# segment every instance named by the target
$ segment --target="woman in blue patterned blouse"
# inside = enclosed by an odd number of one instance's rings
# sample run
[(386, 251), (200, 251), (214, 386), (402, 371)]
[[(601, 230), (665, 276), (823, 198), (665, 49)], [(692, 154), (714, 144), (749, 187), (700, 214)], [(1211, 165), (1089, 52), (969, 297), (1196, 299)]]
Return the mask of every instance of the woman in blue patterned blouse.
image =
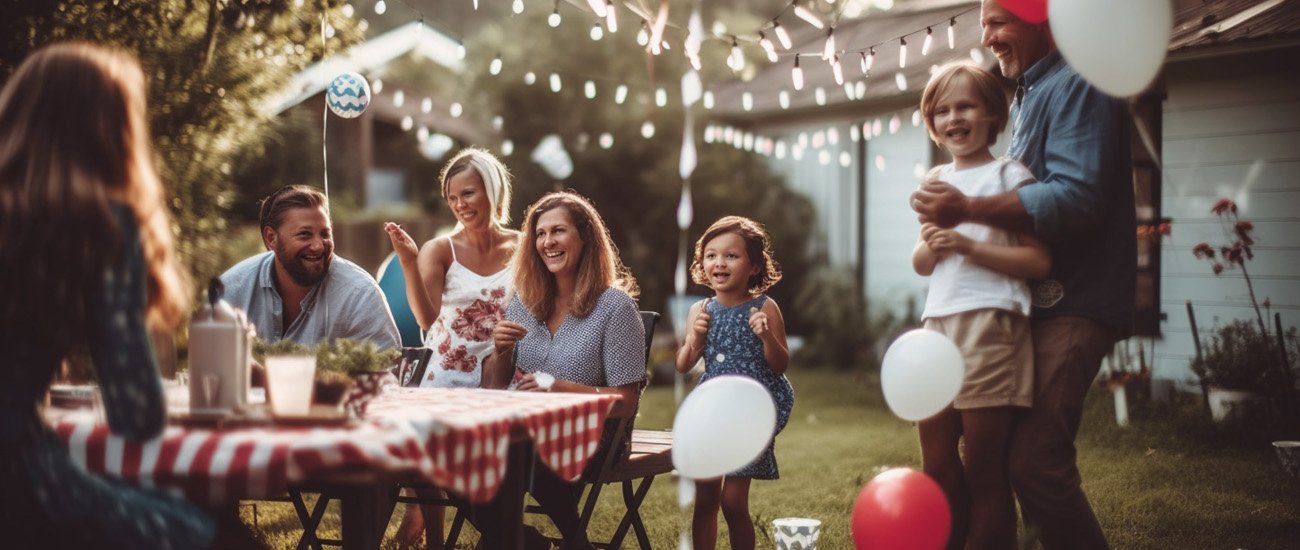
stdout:
[[(504, 388), (514, 380), (517, 390), (617, 394), (621, 398), (610, 415), (614, 420), (634, 415), (645, 376), (644, 330), (634, 298), (639, 289), (629, 270), (622, 264), (605, 224), (588, 200), (572, 191), (546, 194), (528, 209), (522, 230), (523, 242), (514, 256), (515, 292), (506, 309), (506, 317), (493, 330), (495, 348), (484, 365), (483, 387)], [(564, 536), (566, 548), (589, 548), (585, 534), (578, 529), (577, 505), (583, 486), (565, 482), (544, 466), (534, 469), (532, 492)], [(628, 453), (627, 439), (617, 442), (608, 441), (614, 422), (607, 422), (601, 449), (590, 463), (599, 465), (603, 452), (617, 452), (620, 459)], [(485, 521), (502, 515), (491, 511), (491, 504), (474, 515)], [(489, 537), (498, 531), (476, 522), (485, 535), (485, 547), (495, 547)]]

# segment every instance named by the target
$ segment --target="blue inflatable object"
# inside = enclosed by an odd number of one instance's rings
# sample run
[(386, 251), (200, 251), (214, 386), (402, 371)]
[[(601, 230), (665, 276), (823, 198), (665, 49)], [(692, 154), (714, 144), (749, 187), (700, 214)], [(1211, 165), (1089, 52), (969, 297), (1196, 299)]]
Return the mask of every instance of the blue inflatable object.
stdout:
[(423, 345), (420, 327), (407, 300), (406, 285), (402, 268), (396, 257), (395, 253), (390, 253), (381, 264), (378, 270), (376, 278), (383, 293), (396, 323), (403, 347), (419, 347)]

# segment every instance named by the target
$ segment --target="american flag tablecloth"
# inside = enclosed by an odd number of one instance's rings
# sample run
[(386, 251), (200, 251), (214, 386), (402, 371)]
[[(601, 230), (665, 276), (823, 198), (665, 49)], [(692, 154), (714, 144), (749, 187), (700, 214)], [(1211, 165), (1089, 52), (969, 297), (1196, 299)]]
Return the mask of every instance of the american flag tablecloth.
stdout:
[(219, 503), (284, 495), (290, 485), (311, 480), (331, 471), (368, 468), (386, 472), (418, 472), (437, 485), (450, 489), (477, 503), (493, 498), (504, 477), (511, 430), (520, 425), (533, 439), (542, 462), (566, 479), (577, 478), (599, 442), (601, 427), (615, 396), (460, 389), (403, 389), (391, 387), (372, 402), (366, 420), (349, 426), (308, 428), (273, 426), (208, 429), (168, 426), (159, 437), (146, 441), (130, 441), (114, 435), (91, 414), (68, 414), (53, 423), (56, 431), (67, 444), (74, 460), (93, 472), (114, 476), (134, 485), (179, 493), (196, 502)]

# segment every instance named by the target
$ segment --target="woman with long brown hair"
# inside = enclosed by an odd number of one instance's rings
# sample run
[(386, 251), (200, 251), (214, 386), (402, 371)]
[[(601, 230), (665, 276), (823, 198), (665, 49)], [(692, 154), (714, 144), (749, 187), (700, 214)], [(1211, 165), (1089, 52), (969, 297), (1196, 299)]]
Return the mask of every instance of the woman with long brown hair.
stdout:
[(187, 306), (188, 287), (173, 258), (170, 223), (151, 155), (145, 112), (145, 78), (137, 62), (128, 54), (88, 44), (70, 43), (48, 46), (28, 56), (0, 93), (0, 267), (0, 351), (0, 484), (3, 488), (0, 533), (16, 546), (110, 548), (202, 548), (212, 542), (214, 523), (201, 509), (179, 499), (93, 476), (73, 463), (65, 445), (42, 421), (38, 408), (59, 365), (69, 357), (87, 355), (92, 360), (112, 433), (135, 440), (157, 436), (164, 424), (164, 402), (158, 369), (146, 327), (173, 328)]
[[(628, 455), (628, 430), (622, 441), (609, 441), (618, 418), (634, 415), (645, 374), (644, 330), (635, 300), (639, 289), (629, 270), (625, 267), (601, 217), (587, 199), (571, 191), (546, 194), (526, 211), (521, 242), (512, 263), (515, 270), (515, 292), (506, 309), (505, 317), (493, 330), (494, 350), (484, 365), (483, 387), (506, 388), (514, 377), (517, 390), (617, 394), (621, 399), (612, 411), (598, 455), (614, 451), (620, 459)], [(544, 466), (534, 469), (530, 490), (563, 535), (566, 548), (589, 548), (585, 534), (578, 529), (577, 504), (583, 485), (568, 483)], [(502, 531), (491, 523), (504, 514), (491, 505), (475, 509), (475, 520), (488, 549), (497, 547), (491, 537)], [(507, 476), (524, 474), (507, 470)], [(593, 456), (592, 465), (602, 461)]]

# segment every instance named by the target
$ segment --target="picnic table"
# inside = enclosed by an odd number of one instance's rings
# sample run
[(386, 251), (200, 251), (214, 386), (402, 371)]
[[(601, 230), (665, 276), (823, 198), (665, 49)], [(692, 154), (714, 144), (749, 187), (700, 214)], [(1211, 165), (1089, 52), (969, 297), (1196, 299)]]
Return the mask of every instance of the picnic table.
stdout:
[[(477, 389), (418, 389), (390, 387), (372, 401), (365, 419), (336, 426), (242, 425), (215, 428), (170, 423), (158, 438), (133, 442), (114, 435), (92, 414), (83, 412), (51, 415), (53, 428), (68, 445), (72, 458), (91, 472), (118, 478), (133, 485), (180, 494), (195, 502), (215, 505), (283, 496), (289, 489), (324, 490), (341, 499), (344, 548), (377, 548), (393, 508), (393, 488), (398, 483), (425, 480), (479, 504), (499, 494), (519, 503), (518, 531), (522, 530), (523, 483), (503, 488), (507, 468), (529, 467), (533, 457), (565, 479), (577, 479), (598, 445), (605, 418), (617, 396), (609, 395), (521, 392)], [(507, 537), (519, 541), (519, 531)]]

